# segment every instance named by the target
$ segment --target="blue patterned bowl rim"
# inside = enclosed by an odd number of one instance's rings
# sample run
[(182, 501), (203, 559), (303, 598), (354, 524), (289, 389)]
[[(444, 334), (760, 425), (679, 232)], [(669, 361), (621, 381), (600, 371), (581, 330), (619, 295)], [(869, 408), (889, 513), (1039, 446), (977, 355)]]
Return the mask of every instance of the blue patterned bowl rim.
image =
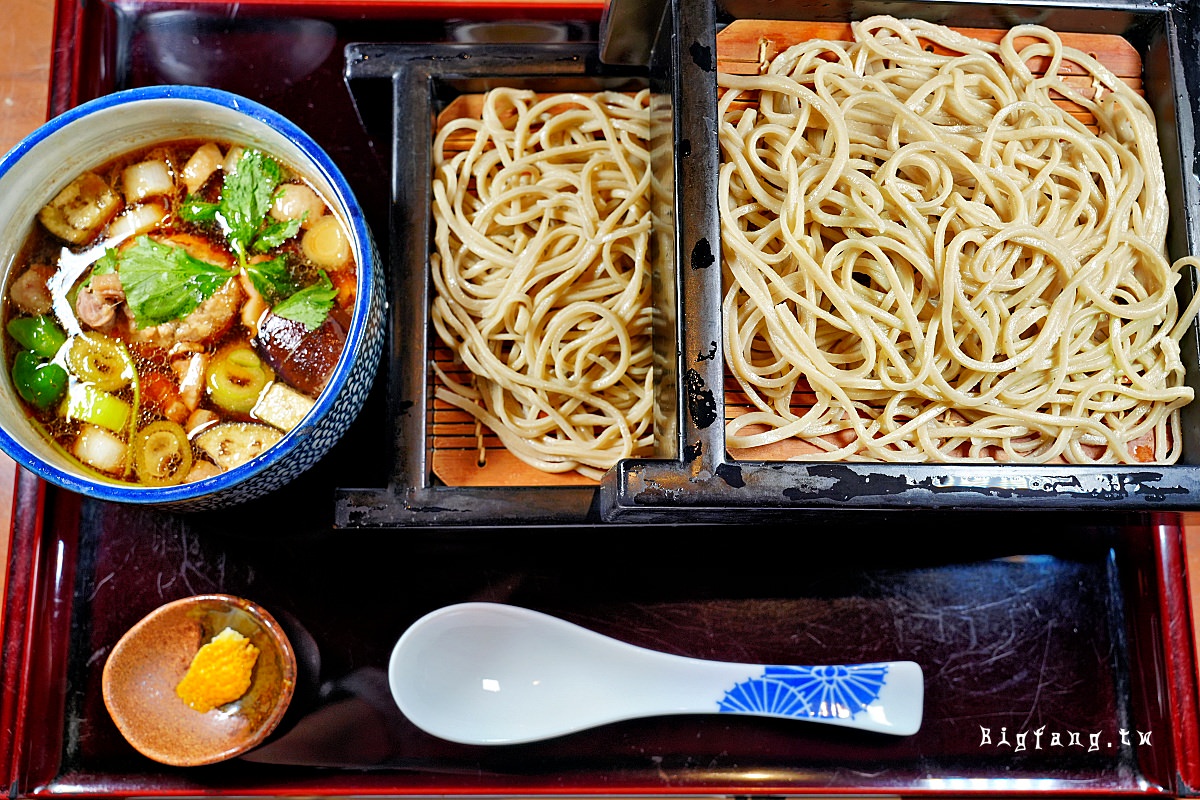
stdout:
[(137, 101), (167, 99), (199, 101), (234, 110), (275, 129), (307, 155), (345, 205), (352, 237), (360, 244), (356, 302), (343, 353), (317, 403), (301, 425), (285, 435), (281, 441), (247, 464), (196, 482), (166, 487), (142, 487), (86, 478), (57, 468), (30, 453), (5, 430), (0, 427), (0, 448), (24, 468), (50, 482), (86, 496), (134, 504), (173, 504), (221, 494), (278, 465), (306, 443), (306, 433), (327, 415), (345, 387), (357, 355), (364, 346), (377, 269), (376, 254), (363, 211), (343, 173), (320, 146), (297, 125), (279, 113), (255, 101), (227, 91), (203, 86), (169, 85), (122, 90), (90, 100), (51, 119), (23, 139), (0, 160), (0, 177), (4, 176), (32, 148), (61, 129), (96, 112)]

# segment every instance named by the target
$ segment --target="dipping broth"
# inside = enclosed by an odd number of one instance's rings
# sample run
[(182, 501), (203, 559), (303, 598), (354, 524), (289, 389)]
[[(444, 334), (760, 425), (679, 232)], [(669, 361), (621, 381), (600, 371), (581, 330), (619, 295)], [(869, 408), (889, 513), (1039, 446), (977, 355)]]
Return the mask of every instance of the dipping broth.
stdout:
[(140, 149), (77, 176), (40, 210), (3, 295), (6, 368), (33, 424), (84, 467), (115, 480), (149, 486), (165, 486), (202, 479), (246, 463), (279, 441), (309, 413), (342, 353), (355, 299), (357, 270), (346, 226), (312, 184), (266, 152), (220, 141), (180, 140)]

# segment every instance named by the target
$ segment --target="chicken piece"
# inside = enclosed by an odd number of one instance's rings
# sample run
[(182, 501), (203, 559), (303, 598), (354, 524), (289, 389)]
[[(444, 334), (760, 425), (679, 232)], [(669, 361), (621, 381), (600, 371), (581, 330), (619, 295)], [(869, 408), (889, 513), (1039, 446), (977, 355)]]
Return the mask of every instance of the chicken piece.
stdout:
[(202, 351), (193, 349), (186, 344), (176, 346), (171, 358), (171, 366), (177, 377), (180, 398), (190, 411), (196, 411), (204, 393), (204, 382), (210, 356)]
[(150, 343), (168, 350), (178, 343), (212, 343), (226, 333), (237, 318), (246, 296), (237, 279), (232, 277), (217, 292), (203, 302), (193, 311), (183, 318), (147, 328), (138, 328), (134, 320), (129, 332), (130, 342)]
[(218, 146), (212, 142), (208, 142), (197, 149), (183, 167), (181, 176), (186, 186), (188, 194), (197, 194), (212, 174), (221, 168), (223, 156)]
[(215, 412), (209, 409), (198, 408), (189, 415), (184, 425), (184, 427), (190, 438), (202, 430), (216, 424), (220, 421), (220, 416)]
[(119, 276), (115, 273), (107, 273), (92, 276), (87, 285), (81, 288), (77, 295), (75, 311), (80, 321), (91, 328), (107, 332), (112, 327), (117, 317), (117, 311), (121, 303), (125, 302), (125, 294)]
[[(181, 343), (211, 343), (227, 332), (237, 317), (246, 296), (236, 276), (232, 278), (188, 315), (180, 319), (145, 328), (138, 327), (136, 320), (130, 317), (129, 341), (136, 343), (150, 343), (168, 350)], [(177, 234), (161, 239), (162, 243), (184, 248), (190, 255), (207, 263), (231, 269), (233, 264), (233, 256), (203, 238), (192, 234)]]
[(260, 321), (265, 313), (269, 310), (270, 306), (258, 291), (253, 282), (245, 273), (239, 273), (239, 280), (247, 296), (247, 300), (241, 310), (241, 323), (250, 333), (251, 337), (257, 336)]
[(9, 289), (9, 297), (17, 307), (26, 313), (39, 315), (48, 313), (52, 306), (52, 296), (47, 284), (56, 271), (54, 266), (36, 264), (31, 266), (13, 281)]
[(325, 204), (321, 197), (307, 185), (290, 182), (279, 187), (269, 214), (276, 220), (301, 220), (302, 228), (308, 228), (325, 213)]
[(193, 465), (184, 479), (183, 483), (191, 483), (221, 474), (224, 470), (214, 464), (210, 461), (203, 459), (196, 459), (193, 463)]

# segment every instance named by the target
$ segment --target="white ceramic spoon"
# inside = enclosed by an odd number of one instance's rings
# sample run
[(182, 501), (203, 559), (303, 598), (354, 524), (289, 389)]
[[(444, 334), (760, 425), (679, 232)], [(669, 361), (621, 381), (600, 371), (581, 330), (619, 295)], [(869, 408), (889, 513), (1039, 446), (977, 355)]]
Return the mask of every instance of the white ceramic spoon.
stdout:
[(395, 702), (413, 724), (440, 738), (467, 744), (511, 744), (550, 738), (617, 721), (670, 714), (733, 713), (806, 720), (899, 735), (911, 735), (921, 727), (924, 681), (919, 665), (909, 661), (834, 666), (768, 666), (709, 661), (652, 651), (624, 643), (552, 616), (517, 607), (491, 603), (466, 603), (435, 610), (414, 623), (396, 643), (389, 664), (389, 682)]

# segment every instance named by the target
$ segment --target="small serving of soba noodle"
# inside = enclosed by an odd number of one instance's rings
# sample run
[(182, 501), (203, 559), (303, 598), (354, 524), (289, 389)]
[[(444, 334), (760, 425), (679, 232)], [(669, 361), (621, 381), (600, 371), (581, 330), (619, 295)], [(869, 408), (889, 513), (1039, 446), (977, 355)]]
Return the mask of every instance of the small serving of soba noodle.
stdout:
[[(1166, 259), (1167, 201), (1153, 115), (1144, 99), (1093, 57), (1065, 46), (1054, 32), (1038, 25), (1014, 28), (996, 45), (929, 23), (876, 17), (852, 25), (853, 41), (808, 41), (783, 50), (760, 76), (720, 74), (721, 214), (726, 290), (723, 308), (727, 368), (750, 402), (749, 410), (726, 423), (730, 450), (799, 441), (787, 457), (797, 460), (1116, 463), (1176, 461), (1181, 453), (1178, 409), (1191, 401), (1177, 344), (1196, 311), (1177, 307), (1175, 286), (1194, 259)], [(1077, 89), (1058, 74), (1067, 63), (1087, 75), (1087, 89)], [(1065, 99), (1094, 119), (1094, 130), (1065, 109)]]
[(486, 94), (479, 117), (462, 117), (443, 124), (434, 143), (433, 209), (436, 247), (430, 259), (436, 291), (430, 314), (437, 334), (469, 371), (470, 381), (458, 380), (435, 363), (440, 382), (435, 396), (468, 413), (495, 432), (507, 449), (523, 461), (545, 472), (577, 472), (595, 479), (621, 458), (646, 454), (652, 443), (652, 383), (651, 313), (648, 253), (650, 222), (648, 131), (648, 92), (538, 95), (528, 91), (500, 87)]

